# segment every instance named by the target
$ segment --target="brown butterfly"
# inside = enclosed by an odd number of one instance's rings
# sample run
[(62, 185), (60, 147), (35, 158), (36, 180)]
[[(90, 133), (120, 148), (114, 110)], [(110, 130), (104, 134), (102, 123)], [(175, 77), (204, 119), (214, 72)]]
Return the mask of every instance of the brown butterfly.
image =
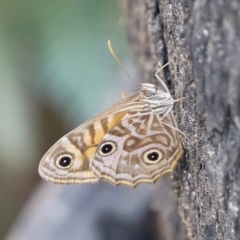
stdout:
[(159, 80), (163, 89), (158, 89), (154, 84), (142, 83), (140, 89), (139, 93), (122, 100), (84, 123), (64, 136), (53, 145), (43, 157), (39, 165), (39, 173), (43, 179), (56, 183), (63, 184), (81, 184), (91, 182), (107, 181), (115, 185), (123, 184), (131, 187), (135, 187), (140, 183), (153, 183), (162, 175), (172, 171), (184, 152), (183, 151), (179, 136), (179, 131), (172, 110), (174, 101), (167, 87), (161, 79), (157, 76), (158, 71), (155, 75)]

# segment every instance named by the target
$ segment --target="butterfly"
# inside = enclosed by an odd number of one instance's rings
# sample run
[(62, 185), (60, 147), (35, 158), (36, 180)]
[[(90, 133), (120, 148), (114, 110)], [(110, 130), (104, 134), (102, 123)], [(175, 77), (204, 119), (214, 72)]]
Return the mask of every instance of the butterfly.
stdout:
[(131, 187), (135, 187), (141, 183), (154, 183), (165, 173), (172, 172), (177, 163), (183, 155), (183, 151), (176, 122), (172, 110), (174, 101), (167, 87), (157, 74), (158, 70), (155, 75), (160, 82), (161, 88), (157, 88), (155, 84), (145, 83), (140, 84), (140, 89), (138, 93), (124, 99), (95, 116), (84, 123), (64, 136), (53, 145), (41, 159), (38, 170), (41, 177), (46, 180), (54, 183), (65, 184), (81, 184), (91, 182), (107, 181), (116, 186), (122, 184)]

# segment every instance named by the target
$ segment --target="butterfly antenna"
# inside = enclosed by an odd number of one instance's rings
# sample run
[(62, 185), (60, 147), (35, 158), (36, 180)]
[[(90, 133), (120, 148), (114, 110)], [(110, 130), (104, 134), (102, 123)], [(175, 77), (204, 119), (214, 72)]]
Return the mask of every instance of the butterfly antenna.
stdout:
[(156, 75), (163, 69), (168, 65), (169, 65), (172, 60), (174, 56), (174, 53), (170, 58), (167, 63), (162, 66), (156, 71), (155, 75)]
[(169, 61), (158, 69), (155, 74), (155, 76), (159, 81), (162, 86), (166, 92), (170, 92), (169, 91), (166, 85), (162, 79), (158, 76), (158, 73), (167, 66), (169, 65), (174, 56), (174, 55), (171, 57), (170, 57)]
[(123, 65), (114, 52), (111, 45), (111, 41), (109, 39), (108, 42), (108, 47), (110, 51), (110, 52), (114, 58), (117, 62), (128, 77), (132, 82), (136, 84), (136, 82), (134, 82), (128, 73)]

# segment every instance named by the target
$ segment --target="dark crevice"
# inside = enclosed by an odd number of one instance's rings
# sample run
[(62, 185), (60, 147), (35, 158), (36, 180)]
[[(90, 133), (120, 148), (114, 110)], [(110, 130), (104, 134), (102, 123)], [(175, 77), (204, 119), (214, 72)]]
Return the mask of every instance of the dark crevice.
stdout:
[[(159, 14), (154, 16), (159, 16), (159, 28), (161, 29), (161, 33), (160, 37), (163, 47), (162, 51), (163, 55), (162, 57), (163, 59), (163, 65), (167, 63), (168, 63), (169, 59), (167, 48), (167, 45), (165, 37), (163, 33), (165, 32), (165, 27), (163, 19), (160, 13), (160, 11), (159, 4), (156, 9), (158, 10), (156, 12)], [(163, 70), (164, 79), (166, 84), (168, 88), (172, 90), (172, 84), (170, 72), (169, 66), (166, 66)], [(175, 94), (173, 93), (172, 93), (173, 95)]]
[(160, 13), (159, 4), (158, 6), (158, 2), (159, 1), (155, 0), (155, 7), (153, 13), (153, 18), (156, 18)]

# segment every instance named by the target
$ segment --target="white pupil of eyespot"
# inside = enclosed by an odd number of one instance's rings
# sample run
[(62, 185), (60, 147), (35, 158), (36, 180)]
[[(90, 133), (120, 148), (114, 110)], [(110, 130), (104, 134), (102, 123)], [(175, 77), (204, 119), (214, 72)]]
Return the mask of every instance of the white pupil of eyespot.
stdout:
[(116, 150), (116, 147), (114, 143), (112, 142), (105, 142), (107, 143), (103, 143), (100, 148), (100, 152), (99, 150), (100, 155), (105, 156), (106, 156), (112, 153)]
[(162, 158), (162, 154), (159, 150), (155, 149), (152, 149), (144, 153), (143, 158), (143, 160), (147, 163), (151, 164), (155, 164), (159, 162)]
[(72, 157), (70, 156), (60, 156), (57, 160), (57, 165), (61, 168), (68, 168), (70, 166), (72, 159)]
[(105, 145), (104, 145), (101, 149), (103, 153), (107, 153), (111, 152), (111, 151), (113, 147), (111, 144), (107, 144)]
[(64, 157), (60, 159), (60, 165), (64, 167), (64, 166), (68, 166), (70, 163), (71, 159), (68, 157)]
[(158, 159), (159, 155), (157, 152), (154, 152), (150, 153), (147, 155), (148, 159), (154, 161)]

